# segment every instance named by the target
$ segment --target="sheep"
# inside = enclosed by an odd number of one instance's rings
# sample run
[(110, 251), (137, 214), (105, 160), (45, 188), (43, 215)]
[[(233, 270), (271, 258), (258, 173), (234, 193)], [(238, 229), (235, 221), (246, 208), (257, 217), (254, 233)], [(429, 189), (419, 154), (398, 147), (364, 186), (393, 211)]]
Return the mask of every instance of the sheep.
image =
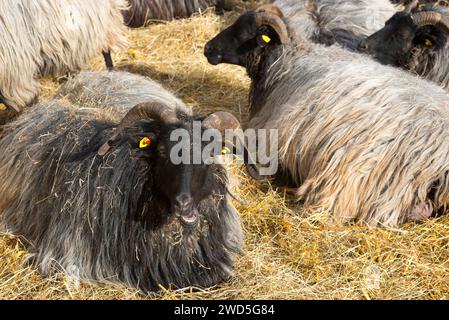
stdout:
[(169, 104), (180, 108), (184, 108), (184, 103), (165, 89), (157, 82), (128, 72), (97, 72), (83, 71), (63, 85), (55, 94), (55, 99), (67, 99), (71, 104), (83, 107), (103, 108), (107, 109), (111, 112), (119, 112), (124, 115), (133, 107), (138, 104), (148, 101), (152, 101)]
[(124, 33), (125, 29), (121, 12), (126, 8), (126, 0), (102, 0), (96, 1), (74, 0), (9, 0), (0, 13), (0, 37), (2, 41), (0, 52), (0, 103), (4, 103), (10, 109), (20, 112), (24, 107), (35, 103), (40, 92), (38, 78), (46, 76), (57, 76), (78, 70), (85, 65), (96, 55), (103, 51), (106, 63), (109, 69), (113, 67), (110, 50), (123, 46), (127, 41)]
[(329, 45), (337, 43), (348, 49), (355, 51), (361, 39), (380, 29), (389, 18), (397, 11), (397, 7), (388, 0), (378, 0), (374, 1), (370, 0), (270, 0), (273, 4), (280, 8), (285, 15), (290, 21), (292, 28), (296, 30), (309, 39), (322, 44)]
[(449, 200), (449, 146), (446, 142), (449, 135), (449, 93), (430, 82), (421, 79), (399, 69), (382, 65), (366, 56), (347, 51), (337, 46), (327, 47), (313, 43), (294, 31), (280, 9), (274, 6), (266, 6), (244, 14), (232, 25), (205, 45), (205, 54), (211, 64), (229, 63), (245, 66), (252, 81), (250, 95), (250, 116), (247, 127), (257, 129), (278, 129), (279, 176), (288, 177), (290, 184), (297, 187), (296, 194), (308, 210), (320, 209), (330, 214), (329, 223), (338, 224), (352, 223), (376, 226), (395, 227), (407, 221), (421, 221), (439, 213), (447, 207)]
[(436, 83), (447, 90), (449, 90), (449, 51), (448, 47), (449, 25), (449, 11), (446, 5), (442, 6), (440, 2), (435, 6), (425, 6), (412, 12), (398, 12), (389, 19), (383, 28), (369, 36), (360, 43), (358, 50), (371, 56), (382, 64), (386, 64), (402, 68)]
[(144, 26), (152, 20), (164, 20), (169, 21), (178, 18), (186, 18), (197, 12), (202, 11), (209, 7), (215, 6), (219, 9), (229, 9), (231, 5), (228, 0), (129, 0), (129, 8), (123, 12), (126, 25), (133, 28), (138, 28)]
[[(97, 84), (106, 83), (113, 84), (96, 92), (97, 101), (108, 101), (110, 95), (128, 104), (117, 109), (105, 107), (102, 102), (97, 105), (75, 105), (65, 98), (53, 99), (23, 113), (15, 121), (4, 126), (0, 139), (0, 146), (3, 150), (0, 156), (0, 222), (2, 229), (24, 238), (30, 245), (34, 261), (43, 275), (58, 270), (76, 274), (79, 278), (94, 281), (119, 282), (146, 292), (156, 291), (161, 288), (210, 287), (228, 279), (232, 275), (234, 258), (242, 251), (243, 237), (239, 215), (228, 199), (228, 178), (224, 166), (219, 164), (186, 164), (174, 165), (169, 157), (175, 145), (169, 136), (179, 128), (191, 134), (192, 121), (199, 119), (179, 100), (159, 86), (136, 75), (112, 72), (98, 74)], [(217, 112), (202, 120), (203, 128), (234, 129), (239, 126), (237, 119), (226, 112)], [(98, 147), (108, 140), (119, 121), (120, 137), (103, 156), (99, 156)], [(84, 78), (88, 88), (94, 80), (93, 73)], [(132, 89), (135, 84), (141, 92), (141, 97)], [(124, 88), (131, 87), (129, 96)], [(132, 108), (130, 100), (137, 104)]]

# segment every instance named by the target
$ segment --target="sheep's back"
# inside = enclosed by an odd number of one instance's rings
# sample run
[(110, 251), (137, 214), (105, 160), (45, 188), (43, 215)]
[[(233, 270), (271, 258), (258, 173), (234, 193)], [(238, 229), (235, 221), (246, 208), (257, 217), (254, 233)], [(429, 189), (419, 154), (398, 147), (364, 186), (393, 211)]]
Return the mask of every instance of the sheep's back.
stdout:
[(131, 27), (139, 27), (143, 26), (152, 20), (162, 20), (169, 21), (178, 18), (186, 18), (199, 11), (204, 10), (208, 7), (213, 6), (219, 3), (219, 0), (129, 0), (130, 8), (124, 11), (125, 23)]
[(158, 102), (166, 105), (170, 108), (176, 108), (182, 110), (188, 114), (191, 114), (191, 110), (179, 99), (155, 81), (138, 75), (126, 72), (82, 72), (67, 82), (56, 94), (56, 98), (66, 98), (73, 104), (85, 107), (100, 108), (111, 110), (113, 112), (118, 112), (122, 115), (138, 104), (145, 102)]

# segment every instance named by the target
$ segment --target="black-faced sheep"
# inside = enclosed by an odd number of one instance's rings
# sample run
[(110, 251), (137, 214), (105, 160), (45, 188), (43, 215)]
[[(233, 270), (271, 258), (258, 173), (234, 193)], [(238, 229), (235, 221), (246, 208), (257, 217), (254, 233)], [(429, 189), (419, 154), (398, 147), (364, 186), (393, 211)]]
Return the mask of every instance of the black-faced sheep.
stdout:
[(96, 1), (74, 0), (9, 0), (4, 3), (0, 12), (0, 38), (2, 42), (0, 49), (0, 102), (19, 113), (23, 107), (33, 103), (39, 95), (39, 77), (50, 75), (57, 76), (69, 72), (78, 70), (103, 51), (108, 68), (112, 68), (112, 61), (110, 57), (110, 50), (125, 43), (123, 19), (121, 12), (126, 6), (126, 0), (100, 0)]
[(413, 11), (399, 12), (394, 15), (388, 20), (383, 28), (363, 40), (359, 45), (358, 50), (368, 54), (381, 63), (403, 68), (428, 80), (433, 81), (440, 85), (445, 89), (449, 89), (449, 51), (448, 47), (449, 27), (449, 11), (447, 7), (437, 3), (436, 5), (424, 6)]
[[(161, 288), (209, 287), (227, 279), (233, 271), (233, 258), (241, 249), (243, 237), (238, 214), (228, 199), (226, 169), (220, 164), (173, 164), (170, 157), (175, 145), (170, 136), (178, 128), (192, 135), (192, 123), (196, 118), (183, 103), (161, 88), (139, 77), (128, 74), (99, 74), (100, 82), (107, 78), (117, 87), (123, 101), (138, 103), (136, 107), (123, 106), (116, 110), (99, 105), (75, 106), (66, 99), (53, 100), (23, 113), (17, 120), (5, 126), (0, 141), (2, 152), (0, 156), (0, 222), (3, 228), (27, 240), (40, 271), (46, 273), (56, 269), (74, 273), (82, 279), (121, 282), (144, 291), (153, 291)], [(202, 120), (203, 128), (234, 129), (240, 124), (231, 114), (216, 113)], [(103, 158), (97, 155), (97, 150), (112, 133), (119, 121), (121, 137)], [(144, 102), (133, 92), (128, 97), (122, 87), (135, 84), (142, 88)], [(105, 100), (110, 93), (114, 96), (113, 87), (97, 92), (98, 101)], [(168, 100), (147, 99), (154, 95)]]
[(349, 52), (338, 47), (326, 47), (310, 42), (294, 32), (280, 10), (273, 6), (266, 6), (246, 13), (206, 45), (205, 54), (211, 64), (230, 63), (246, 66), (251, 80), (249, 128), (278, 129), (281, 173), (289, 176), (292, 184), (296, 184), (298, 197), (303, 200), (307, 208), (320, 209), (330, 213), (330, 220), (335, 223), (355, 222), (361, 224), (395, 226), (409, 220), (421, 220), (449, 205), (449, 146), (446, 142), (449, 135), (449, 94), (434, 84), (395, 68), (384, 66), (362, 55)]
[(123, 12), (126, 24), (130, 27), (136, 28), (144, 26), (151, 21), (169, 21), (178, 18), (186, 18), (197, 12), (203, 11), (209, 7), (215, 6), (219, 9), (229, 9), (230, 4), (228, 0), (129, 0), (129, 8)]

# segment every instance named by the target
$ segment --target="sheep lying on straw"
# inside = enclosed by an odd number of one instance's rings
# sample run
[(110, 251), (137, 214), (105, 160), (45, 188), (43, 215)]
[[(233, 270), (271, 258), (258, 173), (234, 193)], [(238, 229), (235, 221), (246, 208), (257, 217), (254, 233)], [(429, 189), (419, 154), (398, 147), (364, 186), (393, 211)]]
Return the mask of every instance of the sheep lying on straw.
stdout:
[(192, 15), (193, 13), (201, 11), (213, 6), (225, 6), (225, 0), (129, 0), (129, 7), (124, 13), (125, 23), (130, 27), (136, 28), (144, 26), (152, 20), (163, 20), (167, 21), (179, 18), (186, 18)]
[(297, 186), (297, 196), (304, 201), (307, 208), (320, 209), (330, 213), (332, 222), (341, 224), (351, 222), (392, 227), (407, 221), (427, 219), (431, 214), (445, 209), (449, 203), (449, 146), (446, 142), (449, 136), (449, 94), (432, 83), (420, 79), (398, 69), (384, 66), (364, 56), (346, 51), (338, 47), (325, 47), (311, 42), (296, 34), (277, 7), (266, 6), (245, 14), (206, 45), (205, 53), (211, 63), (232, 63), (245, 66), (252, 80), (250, 99), (250, 128), (278, 129), (281, 172), (290, 177), (291, 183)]
[(291, 27), (299, 32), (306, 37), (316, 42), (328, 45), (336, 43), (355, 51), (360, 40), (383, 27), (385, 22), (397, 11), (396, 7), (388, 0), (378, 0), (374, 1), (370, 0), (272, 0), (271, 2), (280, 8), (284, 14), (290, 21)]
[(74, 0), (11, 0), (1, 8), (0, 14), (0, 37), (2, 41), (0, 48), (0, 102), (4, 104), (18, 112), (24, 107), (34, 102), (39, 94), (39, 77), (50, 75), (57, 76), (69, 72), (78, 70), (103, 51), (109, 68), (113, 64), (109, 54), (110, 50), (125, 43), (123, 19), (121, 12), (126, 6), (125, 0), (100, 0), (96, 1)]
[(400, 67), (431, 81), (435, 82), (447, 90), (449, 89), (449, 50), (447, 45), (449, 37), (449, 11), (447, 7), (438, 4), (434, 5), (423, 6), (414, 8), (413, 12), (398, 12), (390, 18), (384, 27), (360, 42), (359, 51), (370, 54), (375, 59), (381, 63)]
[[(145, 291), (158, 290), (162, 287), (209, 287), (227, 279), (232, 273), (234, 255), (240, 252), (243, 238), (238, 214), (228, 199), (226, 170), (220, 164), (174, 165), (169, 159), (174, 143), (170, 139), (171, 132), (182, 128), (191, 134), (192, 120), (197, 119), (181, 102), (159, 86), (138, 76), (123, 73), (97, 74), (95, 101), (106, 101), (111, 96), (138, 105), (132, 109), (129, 104), (114, 108), (75, 106), (64, 99), (44, 103), (23, 114), (15, 121), (5, 126), (0, 141), (0, 147), (3, 151), (0, 156), (0, 222), (3, 228), (28, 241), (36, 263), (42, 273), (47, 273), (56, 268), (89, 280), (122, 282)], [(239, 125), (237, 120), (228, 113), (215, 113), (202, 121), (203, 128), (234, 129)], [(119, 121), (121, 137), (103, 158), (97, 155), (97, 151)], [(78, 85), (85, 80), (88, 87), (93, 79), (93, 73), (74, 80)], [(122, 89), (130, 85), (130, 95)], [(137, 95), (133, 88), (138, 88), (142, 96)], [(108, 83), (107, 87), (100, 88), (102, 83)]]

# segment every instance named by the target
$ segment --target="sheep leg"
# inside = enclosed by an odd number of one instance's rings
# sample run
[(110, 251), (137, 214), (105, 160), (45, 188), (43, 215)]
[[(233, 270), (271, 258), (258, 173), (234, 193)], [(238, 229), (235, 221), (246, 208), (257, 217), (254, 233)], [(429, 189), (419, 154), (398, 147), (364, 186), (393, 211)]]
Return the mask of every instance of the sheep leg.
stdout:
[(415, 207), (412, 211), (411, 215), (410, 220), (414, 222), (423, 222), (429, 219), (431, 216), (433, 212), (433, 206), (431, 202), (427, 201), (426, 203), (420, 204), (416, 206)]
[(111, 51), (102, 51), (103, 55), (107, 69), (110, 71), (112, 71), (114, 70), (114, 66), (113, 61), (111, 55)]

